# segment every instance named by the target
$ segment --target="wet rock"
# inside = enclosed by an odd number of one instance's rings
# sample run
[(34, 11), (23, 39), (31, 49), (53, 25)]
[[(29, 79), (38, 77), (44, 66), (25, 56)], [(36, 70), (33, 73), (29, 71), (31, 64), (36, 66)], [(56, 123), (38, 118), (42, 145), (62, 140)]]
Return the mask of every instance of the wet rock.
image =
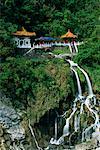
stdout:
[(75, 150), (95, 150), (97, 148), (97, 144), (95, 140), (93, 139), (87, 142), (82, 143), (75, 146)]
[(3, 130), (1, 124), (0, 127), (0, 138), (3, 134)]
[(19, 139), (24, 139), (25, 137), (25, 132), (23, 128), (19, 125), (15, 126), (14, 126), (7, 130), (10, 135), (11, 135), (11, 139), (13, 140), (16, 139), (21, 140)]
[(96, 149), (96, 150), (100, 150), (100, 147), (99, 147), (97, 148)]
[[(12, 107), (4, 105), (0, 100), (0, 150), (10, 150), (11, 145), (12, 145), (13, 148), (13, 144), (15, 141), (15, 140), (19, 141), (19, 145), (17, 142), (16, 146), (18, 150), (21, 150), (20, 146), (22, 147), (21, 141), (22, 143), (22, 141), (25, 137), (25, 131), (21, 124), (22, 120), (21, 122), (21, 118), (20, 116)], [(11, 149), (14, 150), (12, 147)]]

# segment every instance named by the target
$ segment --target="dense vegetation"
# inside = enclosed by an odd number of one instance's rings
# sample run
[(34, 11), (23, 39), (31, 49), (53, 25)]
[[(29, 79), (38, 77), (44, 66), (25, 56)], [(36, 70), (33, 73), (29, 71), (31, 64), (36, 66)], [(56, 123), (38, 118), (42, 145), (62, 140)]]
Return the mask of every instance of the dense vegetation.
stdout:
[(99, 34), (100, 29), (98, 25), (95, 30), (91, 33), (91, 37), (88, 38), (86, 42), (82, 45), (80, 46), (78, 55), (77, 56), (76, 58), (75, 56), (75, 61), (79, 63), (80, 65), (84, 67), (89, 74), (93, 83), (93, 85), (95, 93), (100, 91), (100, 83), (99, 85), (100, 79), (100, 49)]
[(44, 114), (47, 110), (52, 109), (59, 106), (59, 102), (60, 100), (65, 98), (70, 92), (71, 94), (70, 79), (70, 71), (69, 67), (60, 60), (51, 60), (51, 61), (47, 59), (45, 60), (37, 59), (33, 59), (29, 60), (25, 58), (20, 59), (19, 57), (18, 59), (12, 58), (8, 58), (6, 62), (1, 65), (0, 82), (0, 87), (6, 96), (10, 98), (12, 102), (13, 106), (21, 109), (25, 109), (30, 111), (30, 107), (32, 107), (31, 110), (34, 110), (34, 115), (31, 116), (34, 120), (36, 117), (38, 122), (39, 117)]
[(52, 1), (54, 0), (47, 1), (49, 0), (29, 0), (31, 1), (23, 0), (1, 0), (0, 6), (1, 6), (0, 32), (0, 37), (1, 41), (0, 46), (0, 55), (6, 56), (13, 54), (12, 50), (11, 39), (11, 33), (19, 29), (23, 26), (29, 31), (35, 31), (37, 34), (37, 36), (44, 35), (59, 36), (67, 32), (68, 28), (69, 28), (75, 33), (78, 35), (79, 39), (87, 38), (91, 37), (92, 32), (95, 31), (96, 28), (99, 23), (98, 24), (99, 18), (99, 9), (98, 4), (99, 6), (99, 1), (97, 0), (80, 0), (82, 1), (76, 0), (68, 0), (70, 1), (64, 0), (62, 1), (58, 0)]
[[(98, 23), (99, 19), (99, 1), (97, 0), (48, 0), (5, 0), (1, 0), (0, 4), (1, 8), (0, 31), (1, 32), (0, 37), (1, 41), (0, 42), (0, 57), (4, 60), (1, 64), (0, 71), (0, 87), (4, 93), (12, 99), (13, 104), (17, 103), (18, 107), (22, 102), (26, 107), (26, 103), (31, 106), (31, 101), (37, 107), (33, 109), (36, 111), (44, 113), (44, 112), (52, 107), (56, 107), (54, 102), (57, 102), (69, 93), (70, 93), (68, 80), (65, 78), (69, 76), (69, 70), (64, 62), (49, 60), (34, 60), (16, 56), (15, 48), (12, 42), (12, 32), (14, 32), (18, 29), (19, 30), (23, 26), (29, 31), (35, 31), (37, 34), (37, 36), (49, 35), (51, 36), (58, 37), (63, 34), (67, 32), (69, 27), (74, 33), (78, 35), (79, 40), (83, 40), (84, 44), (79, 49), (79, 53), (77, 57), (76, 55), (75, 61), (84, 66), (90, 74), (93, 80), (95, 86), (95, 90), (99, 91), (99, 86), (98, 86), (100, 67), (99, 68), (100, 59), (99, 44), (98, 39), (99, 27)], [(40, 107), (44, 109), (37, 108), (37, 111), (36, 109), (41, 100), (41, 104)]]
[(52, 1), (54, 0), (47, 1), (49, 0), (29, 0), (31, 1), (25, 0), (1, 0), (0, 6), (1, 6), (0, 32), (1, 32), (0, 39), (1, 37), (1, 43), (8, 47), (9, 45), (10, 34), (23, 26), (28, 30), (30, 31), (34, 31), (39, 35), (44, 35), (59, 36), (67, 32), (68, 28), (70, 28), (73, 32), (77, 34), (80, 39), (81, 37), (81, 39), (90, 37), (92, 32), (95, 30), (97, 23), (98, 25), (99, 11), (99, 1), (97, 0), (80, 0), (82, 1), (76, 0), (68, 0), (70, 1), (64, 0), (62, 1), (58, 0)]

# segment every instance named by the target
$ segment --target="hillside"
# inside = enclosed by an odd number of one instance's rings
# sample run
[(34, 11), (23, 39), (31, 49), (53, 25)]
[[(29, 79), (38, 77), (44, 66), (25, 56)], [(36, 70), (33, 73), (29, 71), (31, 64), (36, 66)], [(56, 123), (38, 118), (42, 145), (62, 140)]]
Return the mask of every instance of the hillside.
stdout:
[[(0, 25), (0, 101), (0, 148), (3, 150), (37, 150), (56, 150), (59, 144), (52, 144), (51, 145), (50, 149), (45, 149), (49, 144), (51, 139), (51, 143), (56, 142), (50, 137), (55, 137), (56, 141), (57, 136), (62, 140), (64, 139), (66, 143), (60, 145), (58, 150), (62, 150), (66, 148), (74, 149), (78, 150), (76, 145), (87, 140), (94, 132), (95, 134), (94, 128), (99, 126), (98, 119), (98, 114), (100, 98), (100, 58), (99, 34), (100, 30), (99, 19), (99, 0), (61, 0), (29, 0), (1, 0), (0, 5), (1, 12)], [(78, 47), (79, 53), (72, 58), (76, 64), (80, 65), (75, 68), (64, 59), (59, 59), (49, 56), (46, 52), (35, 51), (35, 55), (30, 56), (23, 56), (18, 53), (16, 46), (13, 42), (13, 37), (12, 33), (22, 28), (24, 26), (27, 31), (36, 32), (36, 38), (43, 36), (59, 37), (67, 32), (68, 28), (69, 29), (78, 36), (77, 41), (83, 41), (83, 44)], [(86, 79), (92, 82), (93, 96), (89, 95), (87, 85)], [(89, 134), (86, 134), (86, 140), (84, 135), (83, 141), (81, 141), (81, 133), (93, 125), (95, 125), (93, 129), (89, 130)], [(81, 66), (87, 73), (88, 79), (84, 77), (78, 67)], [(80, 80), (83, 94), (81, 97), (78, 93), (79, 82)], [(96, 136), (96, 143), (93, 139), (95, 149), (98, 147), (98, 136)], [(78, 123), (73, 123), (76, 118), (76, 122), (80, 121), (80, 129), (77, 130)], [(91, 104), (91, 108), (89, 107), (88, 100), (88, 96), (90, 96)], [(68, 136), (63, 138), (62, 132), (68, 134)], [(60, 49), (54, 51), (55, 54), (60, 53)], [(75, 119), (72, 114), (76, 108)], [(72, 115), (70, 122), (66, 119)], [(95, 105), (95, 95), (97, 99), (97, 103)], [(83, 100), (85, 106), (83, 107), (84, 111), (82, 109)], [(79, 76), (79, 81), (77, 79), (77, 72)], [(69, 130), (71, 130), (71, 135), (69, 135)], [(59, 132), (56, 132), (58, 128)], [(90, 143), (90, 148), (92, 144)]]

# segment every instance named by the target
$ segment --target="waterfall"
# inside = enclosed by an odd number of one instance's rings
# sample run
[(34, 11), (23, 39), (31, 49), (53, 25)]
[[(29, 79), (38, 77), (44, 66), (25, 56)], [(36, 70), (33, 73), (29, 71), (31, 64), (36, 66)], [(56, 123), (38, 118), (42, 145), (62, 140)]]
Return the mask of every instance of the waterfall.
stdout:
[(90, 102), (89, 104), (89, 98), (87, 98), (85, 102), (85, 104), (90, 112), (93, 114), (94, 114), (95, 118), (95, 121), (94, 126), (97, 127), (98, 127), (99, 123), (99, 116), (95, 110), (91, 109), (90, 104), (89, 106)]
[(64, 135), (68, 136), (70, 132), (69, 131), (69, 118), (66, 119), (66, 124), (63, 129), (63, 135)]
[(80, 83), (79, 77), (75, 69), (71, 67), (71, 71), (72, 69), (75, 74), (77, 82), (78, 88), (78, 92), (79, 96), (82, 96), (82, 91)]
[(76, 101), (74, 101), (73, 107), (73, 111), (77, 110), (76, 109)]
[(86, 79), (88, 86), (88, 91), (90, 96), (93, 96), (94, 95), (93, 92), (91, 83), (88, 75), (83, 69), (78, 66), (77, 66), (79, 69), (84, 75)]
[(55, 118), (55, 138), (57, 141), (57, 118)]
[(71, 71), (72, 70), (75, 74), (78, 88), (78, 97), (76, 97), (75, 101), (79, 100), (83, 101), (84, 100), (84, 96), (82, 96), (82, 92), (80, 80), (77, 72), (74, 68), (75, 67), (79, 66), (77, 65), (79, 64), (72, 62), (74, 61), (68, 60), (67, 60), (70, 64)]
[(72, 61), (68, 59), (67, 62), (69, 62), (71, 67), (71, 68), (76, 67), (83, 73), (86, 79), (88, 86), (89, 95), (92, 95), (93, 96), (92, 86), (89, 78), (87, 73), (81, 68), (79, 67), (77, 63), (75, 63)]
[[(72, 112), (68, 118), (66, 118), (66, 115), (68, 111), (67, 111), (62, 115), (60, 115), (60, 117), (65, 118), (66, 122), (65, 126), (63, 128), (63, 133), (61, 137), (57, 140), (57, 119), (55, 119), (55, 138), (56, 139), (52, 138), (51, 137), (50, 144), (59, 145), (63, 143), (64, 141), (64, 137), (68, 136), (71, 141), (71, 135), (76, 132), (79, 131), (80, 128), (82, 133), (81, 135), (82, 137), (82, 143), (85, 139), (90, 138), (91, 134), (92, 136), (91, 132), (91, 129), (99, 130), (100, 126), (99, 121), (99, 116), (97, 111), (92, 108), (91, 100), (92, 101), (94, 102), (93, 105), (94, 103), (93, 107), (96, 103), (96, 99), (93, 93), (92, 86), (89, 78), (87, 73), (81, 68), (77, 65), (79, 64), (72, 62), (74, 61), (68, 60), (66, 61), (70, 63), (70, 68), (74, 73), (76, 78), (78, 90), (78, 97), (75, 98), (72, 109)], [(93, 116), (94, 119), (95, 117), (95, 122), (86, 128), (81, 129), (80, 126), (80, 119), (81, 115), (79, 115), (84, 113), (84, 107), (83, 109), (84, 104), (88, 110)], [(82, 92), (80, 80), (78, 74), (76, 70), (76, 68), (80, 70), (84, 75), (87, 82), (88, 88), (88, 96), (85, 98), (82, 94)], [(70, 121), (73, 116), (74, 116), (74, 131), (75, 132), (71, 133), (69, 126), (70, 128)], [(77, 106), (78, 99), (80, 101), (81, 107), (80, 105), (80, 110), (78, 110), (79, 106)], [(70, 48), (72, 47), (69, 44)], [(78, 113), (75, 112), (78, 111)]]
[(63, 129), (63, 135), (64, 135), (68, 136), (69, 134), (69, 121), (75, 113), (77, 109), (76, 106), (73, 110), (73, 111), (69, 117), (69, 118), (66, 119), (66, 123)]
[(76, 133), (80, 127), (80, 115), (75, 115), (74, 122), (74, 129)]
[(78, 65), (79, 64), (75, 63), (69, 59), (67, 59), (67, 63), (68, 61), (70, 63), (70, 67), (77, 67)]
[(82, 143), (85, 139), (85, 137), (84, 130), (83, 128), (82, 135)]
[(64, 141), (64, 136), (62, 136), (57, 140), (53, 138), (51, 138), (50, 143), (50, 144), (55, 145), (59, 145), (63, 143)]
[(77, 109), (76, 107), (75, 107), (73, 112), (71, 114), (69, 118), (70, 120), (72, 117), (75, 113)]
[[(87, 73), (81, 68), (78, 66), (79, 65), (70, 60), (67, 60), (70, 64), (71, 71), (72, 69), (75, 74), (77, 82), (78, 87), (78, 91), (79, 95), (83, 96), (82, 95), (82, 90), (80, 90), (81, 88), (79, 78), (77, 73), (75, 69), (73, 68), (76, 67), (77, 67), (84, 75), (86, 79), (88, 87), (88, 94), (89, 94), (86, 99), (83, 100), (85, 101), (81, 101), (82, 103), (81, 102), (80, 114), (84, 113), (83, 112), (83, 105), (85, 104), (88, 109), (95, 117), (95, 123), (86, 128), (82, 133), (82, 139), (83, 141), (85, 137), (86, 138), (91, 128), (94, 127), (96, 128), (97, 126), (99, 129), (99, 116), (96, 111), (95, 112), (92, 108), (91, 110), (91, 104), (90, 100), (92, 101), (93, 99), (94, 104), (93, 102), (94, 106), (96, 103), (96, 99), (93, 93), (92, 86), (89, 78)], [(80, 120), (75, 114), (74, 127), (77, 132), (78, 125), (80, 121), (78, 120)], [(76, 106), (75, 102), (74, 104), (74, 108)], [(77, 97), (75, 101), (76, 103), (77, 99)]]
[[(79, 78), (77, 74), (77, 73), (73, 67), (77, 67), (84, 75), (86, 79), (88, 87), (88, 95), (89, 93), (88, 97), (89, 95), (89, 99), (90, 97), (92, 102), (93, 100), (93, 104), (96, 105), (96, 99), (94, 94), (93, 93), (92, 87), (88, 74), (80, 67), (79, 67), (77, 63), (75, 63), (72, 61), (68, 59), (68, 60), (66, 61), (70, 63), (70, 67), (74, 72), (76, 76), (76, 78)], [(78, 89), (79, 92), (80, 86), (80, 81), (78, 81), (80, 79), (77, 79)], [(81, 99), (83, 99), (82, 97)]]
[(83, 107), (84, 103), (81, 103), (80, 112), (81, 115), (83, 112)]
[(74, 127), (76, 133), (77, 131), (77, 115), (75, 115), (74, 122)]

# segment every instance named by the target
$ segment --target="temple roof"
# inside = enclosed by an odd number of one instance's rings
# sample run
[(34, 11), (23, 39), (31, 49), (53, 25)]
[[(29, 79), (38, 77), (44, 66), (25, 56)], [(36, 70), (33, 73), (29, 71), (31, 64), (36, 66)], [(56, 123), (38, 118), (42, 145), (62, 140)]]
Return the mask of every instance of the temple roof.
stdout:
[(36, 36), (36, 33), (34, 32), (28, 32), (23, 26), (21, 31), (17, 31), (17, 32), (11, 34), (18, 36)]
[(67, 30), (69, 31), (65, 34), (60, 37), (63, 38), (76, 38), (77, 36), (72, 33), (71, 33), (70, 29)]

